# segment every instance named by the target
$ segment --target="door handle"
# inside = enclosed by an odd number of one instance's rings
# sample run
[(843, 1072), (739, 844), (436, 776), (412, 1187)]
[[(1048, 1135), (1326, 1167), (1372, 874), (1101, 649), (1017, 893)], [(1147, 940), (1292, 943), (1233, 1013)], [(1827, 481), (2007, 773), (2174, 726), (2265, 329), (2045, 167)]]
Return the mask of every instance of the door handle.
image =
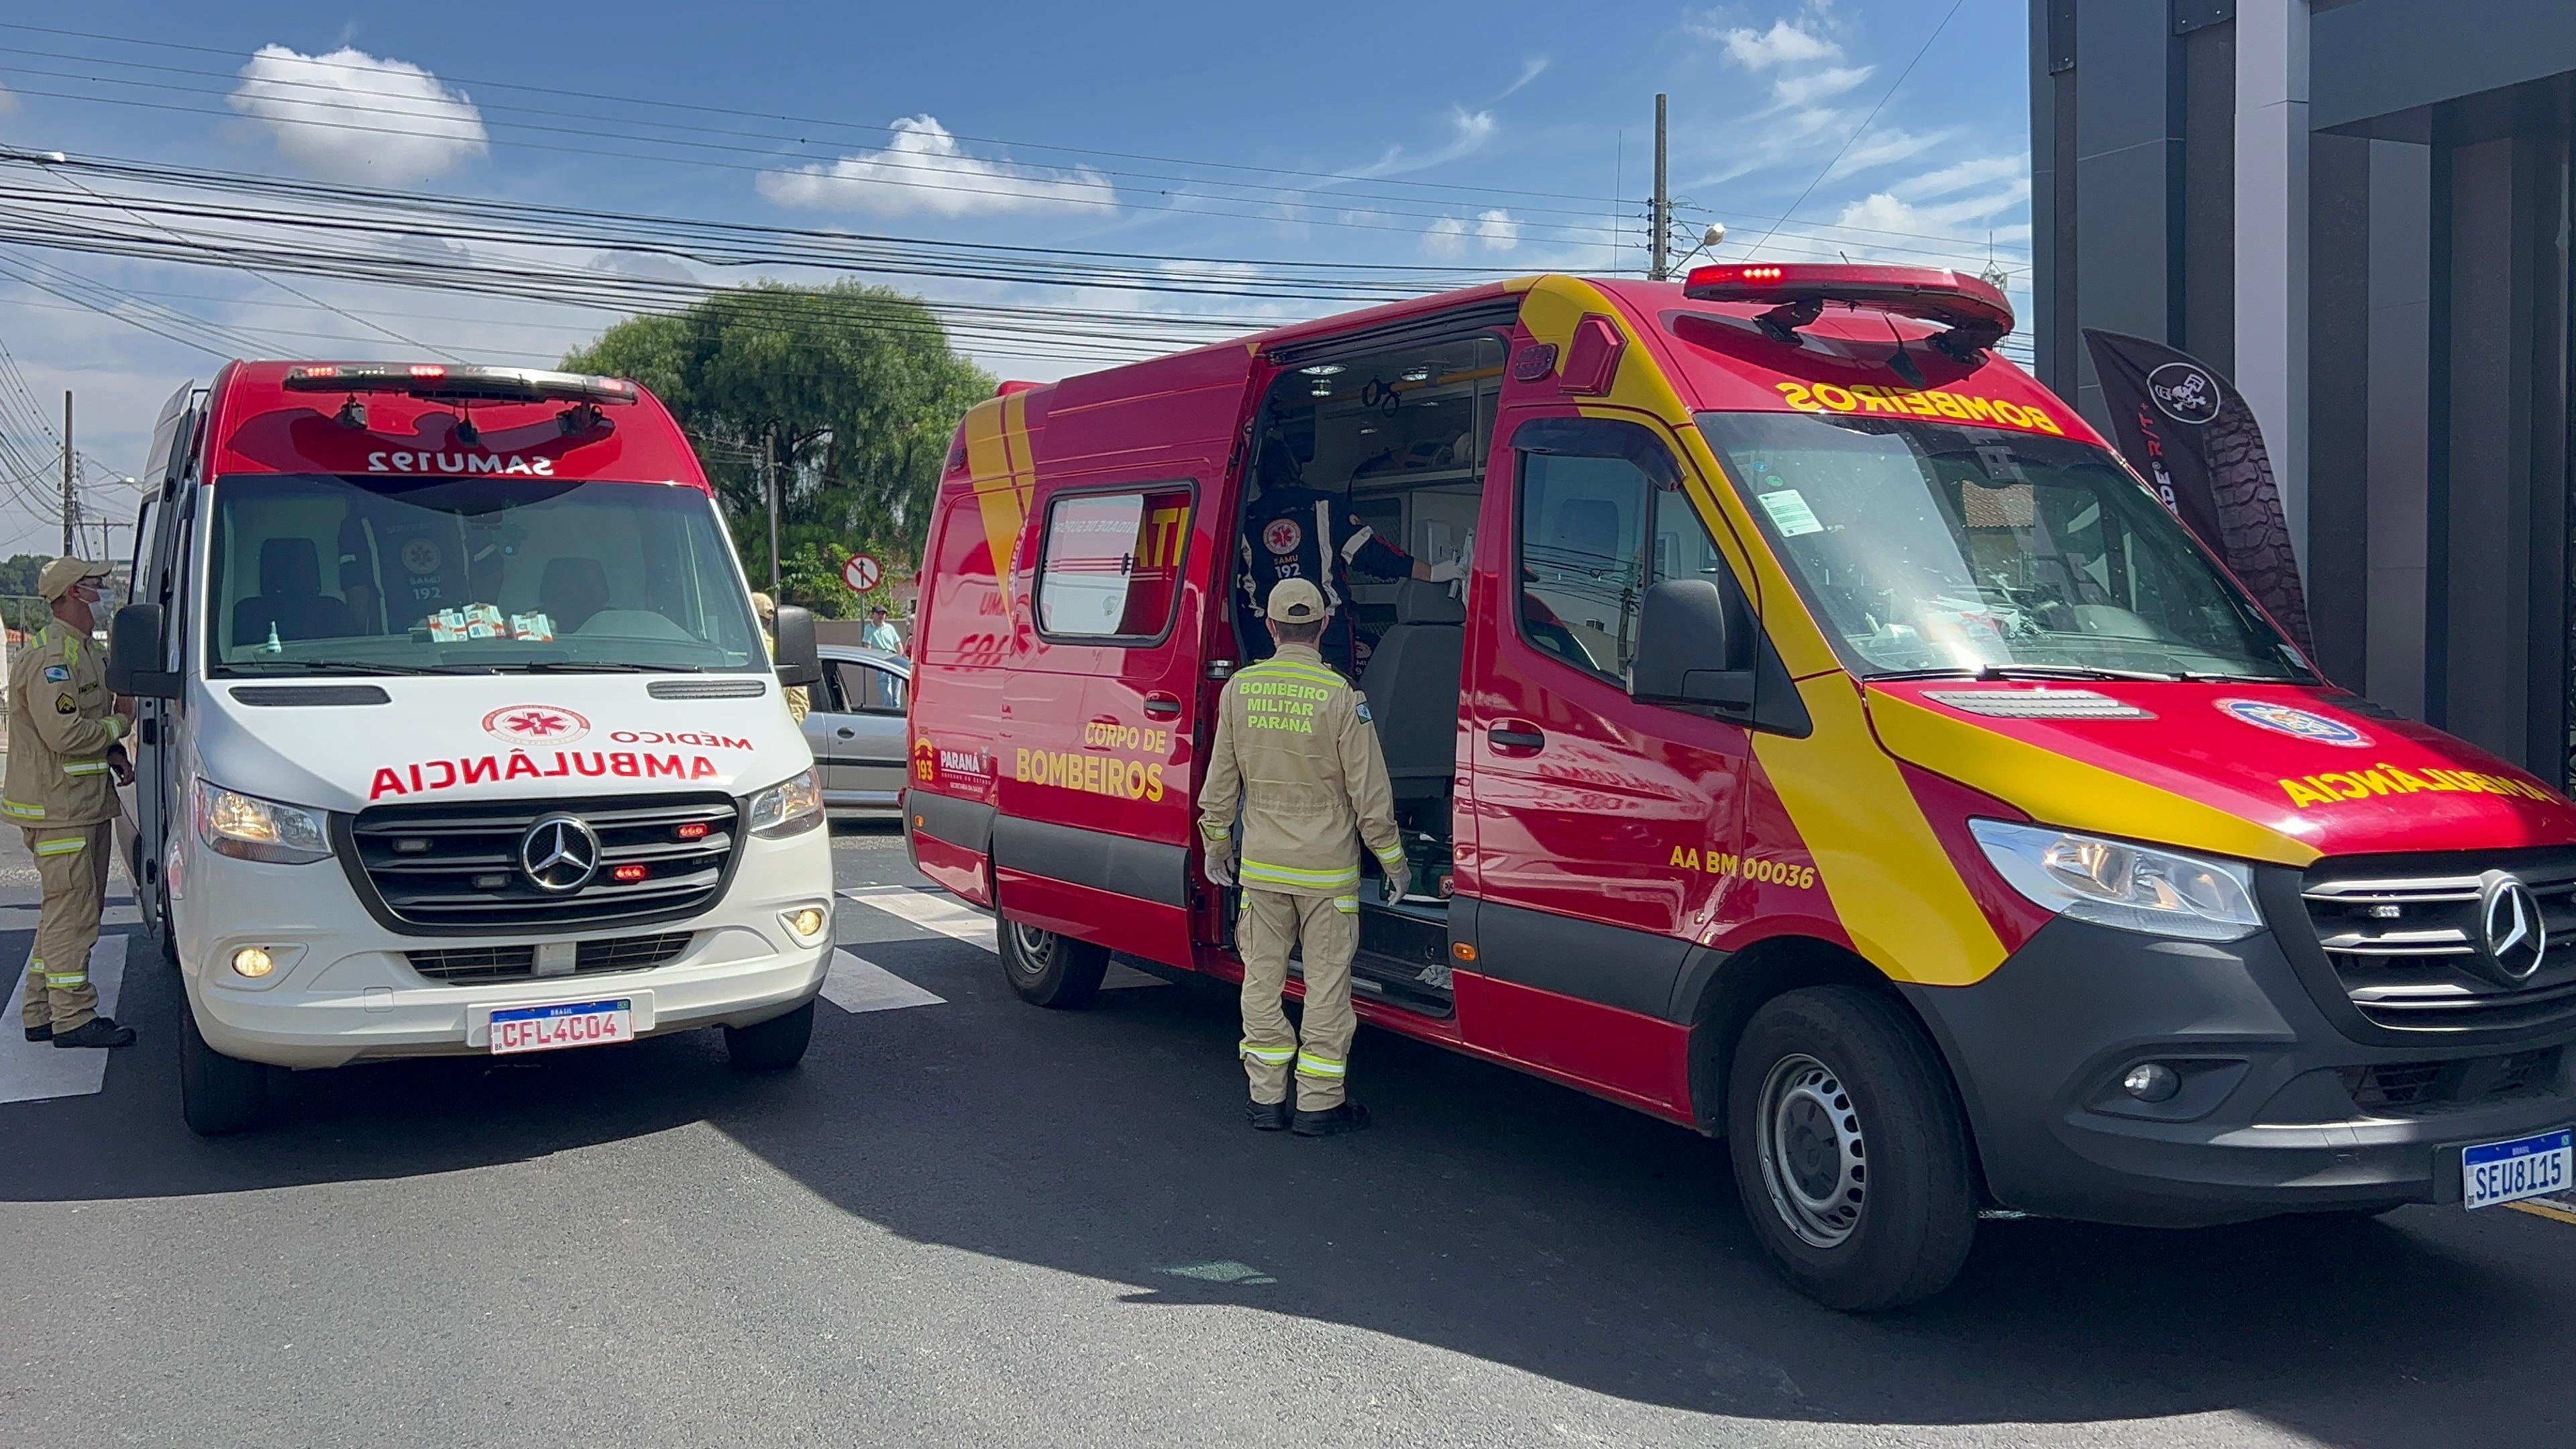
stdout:
[(855, 737), (855, 730), (847, 727), (841, 727), (836, 730), (836, 736), (841, 739), (851, 739)]
[(1178, 698), (1171, 694), (1160, 691), (1146, 695), (1141, 706), (1147, 716), (1158, 719), (1176, 718), (1181, 712), (1182, 706)]
[(1546, 737), (1536, 726), (1523, 721), (1513, 720), (1495, 724), (1488, 729), (1487, 736), (1490, 745), (1499, 751), (1535, 751), (1545, 747)]

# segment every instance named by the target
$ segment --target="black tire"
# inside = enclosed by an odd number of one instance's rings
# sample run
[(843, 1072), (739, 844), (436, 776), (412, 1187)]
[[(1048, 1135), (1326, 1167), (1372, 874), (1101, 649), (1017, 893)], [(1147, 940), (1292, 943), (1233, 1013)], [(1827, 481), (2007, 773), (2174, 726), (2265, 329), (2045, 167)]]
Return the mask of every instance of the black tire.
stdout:
[(180, 1028), (180, 1086), (183, 1117), (189, 1129), (201, 1136), (219, 1136), (259, 1126), (270, 1116), (269, 1066), (232, 1058), (213, 1049), (200, 1033), (191, 1008), (183, 1004)]
[(738, 1070), (768, 1072), (792, 1068), (801, 1060), (809, 1045), (815, 1013), (814, 1003), (810, 1001), (790, 1012), (745, 1028), (728, 1026), (723, 1029), (730, 1064)]
[(1977, 1204), (1968, 1137), (1945, 1067), (1919, 1027), (1897, 1006), (1859, 987), (1829, 986), (1796, 990), (1769, 1001), (1752, 1016), (1738, 1041), (1728, 1082), (1728, 1145), (1744, 1213), (1776, 1266), (1794, 1287), (1825, 1306), (1848, 1312), (1870, 1312), (1917, 1302), (1945, 1289), (1962, 1267), (1977, 1227)]
[(1084, 1006), (1097, 994), (1109, 963), (1109, 950), (1096, 944), (1077, 941), (1002, 917), (997, 918), (1001, 960), (1008, 984), (1023, 1000), (1052, 1009), (1072, 1009)]

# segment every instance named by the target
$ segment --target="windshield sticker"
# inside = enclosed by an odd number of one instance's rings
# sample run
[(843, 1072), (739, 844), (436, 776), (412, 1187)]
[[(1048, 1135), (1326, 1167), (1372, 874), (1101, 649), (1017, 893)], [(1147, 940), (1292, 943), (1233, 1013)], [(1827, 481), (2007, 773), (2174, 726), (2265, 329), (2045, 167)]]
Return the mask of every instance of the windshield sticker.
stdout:
[(1824, 526), (1800, 493), (1792, 488), (1757, 495), (1784, 537), (1795, 537), (1824, 531)]
[(1944, 391), (1856, 384), (1848, 388), (1828, 383), (1811, 384), (1783, 382), (1776, 385), (1788, 407), (1801, 412), (1862, 412), (1945, 418), (1963, 422), (1987, 422), (2063, 436), (2065, 430), (2043, 409), (2012, 402)]
[(2264, 701), (2229, 698), (2213, 702), (2216, 708), (2246, 724), (2311, 742), (2349, 748), (2369, 747), (2374, 742), (2371, 736), (2351, 725), (2302, 709)]
[(482, 726), (493, 737), (512, 744), (564, 745), (580, 740), (589, 733), (590, 722), (578, 712), (552, 705), (514, 705), (492, 711), (483, 717)]
[(2326, 773), (2278, 780), (2290, 802), (2299, 809), (2390, 795), (2409, 795), (2423, 791), (2483, 793), (2558, 803), (2561, 798), (2536, 782), (2488, 773), (2427, 768), (2414, 772), (2383, 762), (2364, 770)]
[(369, 792), (369, 801), (481, 784), (532, 779), (580, 777), (633, 779), (724, 780), (713, 761), (704, 754), (686, 757), (676, 754), (552, 750), (542, 757), (516, 749), (505, 757), (492, 755), (435, 759), (398, 768), (384, 766), (375, 770)]

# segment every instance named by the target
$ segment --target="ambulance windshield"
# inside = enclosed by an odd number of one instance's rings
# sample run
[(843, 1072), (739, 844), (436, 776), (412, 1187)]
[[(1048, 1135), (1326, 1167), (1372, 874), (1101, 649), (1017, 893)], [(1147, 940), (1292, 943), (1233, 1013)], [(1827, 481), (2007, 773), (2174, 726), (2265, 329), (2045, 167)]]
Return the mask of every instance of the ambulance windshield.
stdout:
[(2313, 677), (2296, 651), (2192, 542), (2184, 527), (2108, 454), (2089, 444), (1989, 427), (1794, 413), (1701, 414), (1701, 428), (1804, 598), (1857, 672), (1865, 675), (1983, 673), (2123, 677), (2307, 680)]
[(738, 572), (708, 497), (693, 489), (661, 485), (519, 477), (394, 478), (280, 475), (225, 477), (215, 486), (208, 577), (208, 665), (213, 674), (766, 671), (770, 666)]

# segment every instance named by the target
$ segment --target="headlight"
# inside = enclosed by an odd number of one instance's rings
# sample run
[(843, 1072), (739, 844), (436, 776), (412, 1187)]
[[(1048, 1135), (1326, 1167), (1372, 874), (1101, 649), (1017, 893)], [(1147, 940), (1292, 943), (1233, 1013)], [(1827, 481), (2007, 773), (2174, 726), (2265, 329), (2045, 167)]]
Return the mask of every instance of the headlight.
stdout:
[(756, 836), (772, 839), (791, 837), (820, 826), (825, 818), (819, 776), (812, 768), (751, 796), (747, 810), (750, 832)]
[(332, 853), (321, 813), (252, 797), (199, 781), (196, 794), (196, 820), (199, 836), (208, 847), (227, 856), (272, 863), (301, 864), (329, 858)]
[(2253, 902), (2250, 871), (2239, 863), (2126, 843), (2038, 826), (1972, 819), (1970, 828), (1990, 862), (2019, 893), (2051, 912), (2104, 925), (2153, 934), (2213, 941), (2236, 940), (2260, 928), (2263, 921)]

